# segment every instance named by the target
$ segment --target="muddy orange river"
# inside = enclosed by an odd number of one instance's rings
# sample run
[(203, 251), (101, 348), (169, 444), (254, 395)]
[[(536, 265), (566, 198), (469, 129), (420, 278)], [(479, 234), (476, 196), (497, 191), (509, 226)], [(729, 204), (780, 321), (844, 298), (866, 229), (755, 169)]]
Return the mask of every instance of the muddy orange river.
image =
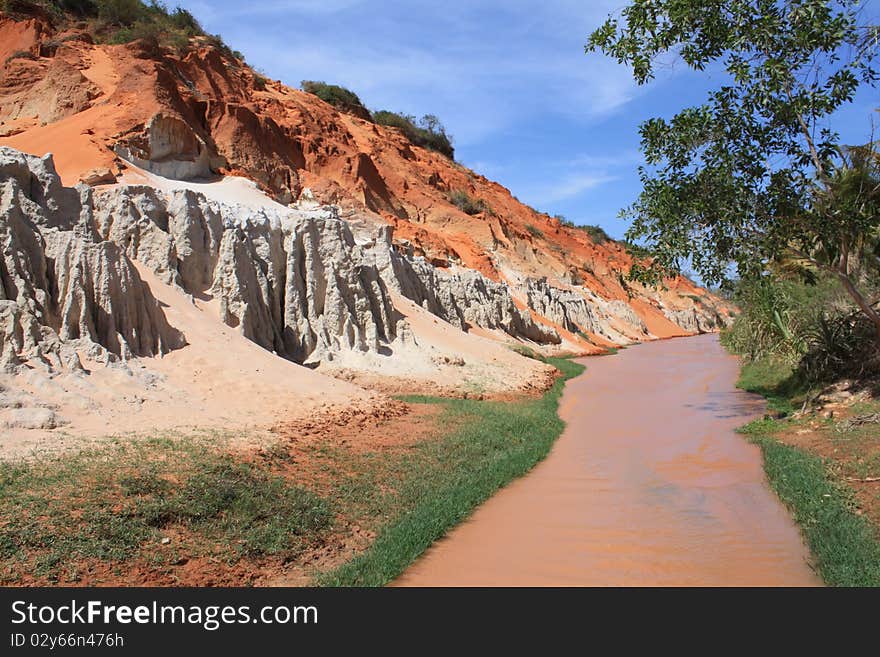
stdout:
[(583, 359), (587, 373), (567, 383), (559, 413), (568, 425), (548, 458), (527, 475), (498, 493), (408, 569), (394, 584), (422, 586), (512, 586), (819, 585), (798, 529), (765, 481), (760, 450), (733, 430), (764, 412), (763, 401), (734, 388), (739, 362), (725, 353), (713, 335), (632, 346), (615, 356)]

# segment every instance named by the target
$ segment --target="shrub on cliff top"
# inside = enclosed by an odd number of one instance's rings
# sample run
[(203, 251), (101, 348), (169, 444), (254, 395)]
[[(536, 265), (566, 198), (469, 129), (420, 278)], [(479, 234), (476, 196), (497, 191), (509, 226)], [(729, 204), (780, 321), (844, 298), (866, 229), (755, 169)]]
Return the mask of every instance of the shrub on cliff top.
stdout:
[(602, 227), (598, 225), (588, 224), (578, 225), (561, 215), (555, 215), (562, 225), (573, 229), (580, 230), (587, 233), (595, 244), (603, 244), (609, 242), (614, 241)]
[(454, 149), (450, 138), (438, 117), (428, 114), (417, 120), (414, 116), (382, 110), (373, 112), (373, 120), (378, 124), (400, 129), (410, 142), (417, 146), (423, 147), (441, 153), (450, 159), (454, 159)]
[(448, 196), (449, 201), (463, 212), (470, 215), (476, 215), (481, 213), (494, 214), (484, 199), (471, 197), (465, 190), (457, 190), (450, 193)]
[(526, 224), (525, 228), (533, 237), (540, 238), (544, 238), (544, 233), (537, 227), (532, 224)]
[(111, 24), (122, 26), (131, 26), (139, 20), (145, 19), (148, 11), (146, 6), (139, 0), (100, 0), (98, 7), (98, 16), (104, 20)]
[(573, 229), (580, 230), (586, 232), (594, 243), (601, 244), (614, 241), (601, 226), (588, 224), (579, 225), (568, 219), (563, 215), (557, 214), (552, 216), (559, 221), (561, 225)]
[(321, 81), (304, 80), (300, 83), (302, 90), (316, 96), (325, 102), (340, 110), (368, 120), (370, 119), (370, 113), (355, 93), (346, 88)]
[(585, 232), (589, 235), (593, 242), (597, 244), (603, 244), (613, 240), (601, 226), (588, 224), (576, 226), (576, 228)]
[[(198, 21), (190, 12), (180, 7), (170, 10), (161, 2), (144, 3), (139, 0), (98, 0), (88, 4), (97, 5), (97, 15), (105, 25), (131, 29), (141, 26), (140, 30), (153, 30), (180, 39), (207, 35)], [(80, 5), (85, 4), (80, 0), (67, 0), (68, 3), (72, 1)]]
[(90, 30), (98, 42), (120, 44), (142, 39), (181, 50), (189, 46), (189, 39), (195, 37), (205, 37), (215, 46), (231, 57), (242, 59), (240, 53), (230, 50), (219, 36), (208, 35), (190, 11), (179, 7), (169, 10), (165, 4), (154, 0), (148, 3), (137, 0), (0, 0), (0, 9), (13, 15), (30, 15), (41, 13), (52, 18), (53, 22), (62, 24), (72, 18), (77, 21), (87, 19), (91, 26)]
[(201, 25), (195, 17), (187, 10), (178, 7), (168, 15), (169, 19), (176, 28), (191, 36), (203, 35), (204, 31)]

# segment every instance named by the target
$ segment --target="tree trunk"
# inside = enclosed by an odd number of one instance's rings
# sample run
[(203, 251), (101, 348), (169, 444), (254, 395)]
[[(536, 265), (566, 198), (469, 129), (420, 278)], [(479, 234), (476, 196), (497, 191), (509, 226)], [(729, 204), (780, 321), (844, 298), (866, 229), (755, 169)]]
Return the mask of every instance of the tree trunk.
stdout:
[(871, 321), (875, 329), (875, 344), (880, 351), (880, 314), (860, 292), (849, 277), (844, 272), (838, 272), (838, 277), (846, 291), (851, 296), (858, 306), (863, 314)]
[[(824, 271), (835, 274), (846, 291), (855, 302), (861, 311), (875, 327), (875, 346), (880, 352), (880, 311), (874, 308), (872, 304), (858, 289), (848, 274), (848, 262), (845, 256), (839, 266), (832, 266), (821, 262), (794, 247), (789, 245), (788, 249), (795, 254), (805, 259)], [(847, 245), (843, 245), (844, 253)]]

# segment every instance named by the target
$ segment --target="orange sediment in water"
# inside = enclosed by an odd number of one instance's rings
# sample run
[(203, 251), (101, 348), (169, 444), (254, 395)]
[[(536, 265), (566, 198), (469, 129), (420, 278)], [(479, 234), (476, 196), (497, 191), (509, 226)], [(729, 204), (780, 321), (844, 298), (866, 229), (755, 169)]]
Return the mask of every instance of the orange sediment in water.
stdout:
[(568, 426), (549, 457), (531, 473), (500, 492), (431, 549), (394, 583), (398, 585), (638, 585), (821, 585), (808, 563), (809, 555), (796, 526), (766, 483), (759, 449), (734, 432), (735, 428), (762, 414), (763, 401), (734, 388), (739, 363), (723, 351), (714, 335), (636, 346), (613, 357), (586, 359), (587, 372), (567, 385), (559, 411)]

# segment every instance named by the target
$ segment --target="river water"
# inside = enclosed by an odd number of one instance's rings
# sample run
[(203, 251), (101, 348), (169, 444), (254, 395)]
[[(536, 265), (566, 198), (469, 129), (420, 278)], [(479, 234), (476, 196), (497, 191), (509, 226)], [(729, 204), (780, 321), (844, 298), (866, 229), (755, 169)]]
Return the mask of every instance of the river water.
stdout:
[(739, 363), (722, 349), (715, 335), (640, 344), (612, 356), (583, 359), (588, 371), (566, 385), (559, 412), (568, 425), (548, 458), (523, 478), (499, 492), (408, 569), (394, 584), (421, 586), (511, 586), (820, 585), (820, 581), (808, 565), (808, 552), (795, 525), (766, 482), (759, 449), (733, 430), (764, 412), (762, 400), (735, 389)]

